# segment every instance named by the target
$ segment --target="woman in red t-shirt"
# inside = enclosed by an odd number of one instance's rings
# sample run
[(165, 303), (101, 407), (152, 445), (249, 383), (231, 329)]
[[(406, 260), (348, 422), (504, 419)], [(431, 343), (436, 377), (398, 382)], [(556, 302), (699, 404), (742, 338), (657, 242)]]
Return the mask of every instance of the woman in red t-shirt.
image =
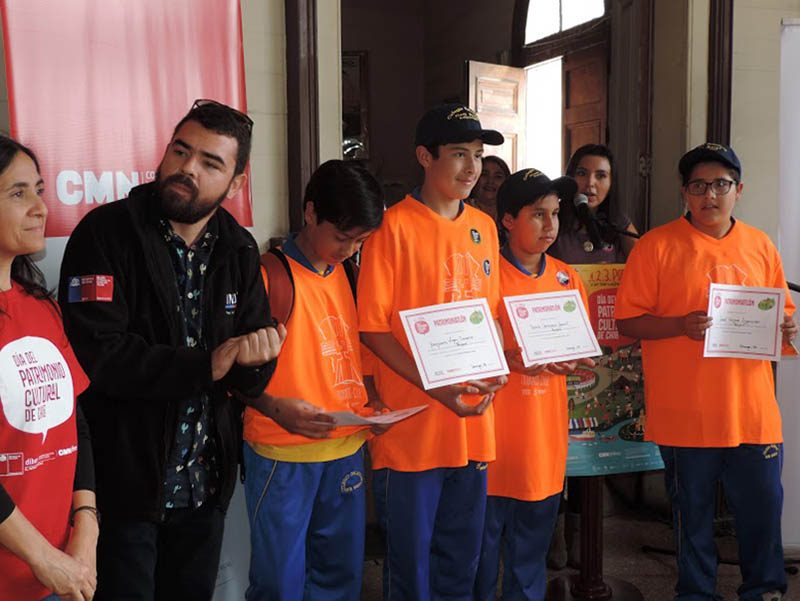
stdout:
[(29, 256), (44, 249), (47, 209), (43, 200), (43, 182), (34, 153), (12, 139), (0, 135), (0, 406), (0, 599), (33, 600), (61, 596), (78, 600), (92, 599), (96, 585), (95, 552), (99, 526), (95, 500), (93, 466), (86, 425), (77, 407), (76, 398), (88, 385), (88, 379), (80, 367), (65, 336), (58, 309), (44, 286), (42, 275)]

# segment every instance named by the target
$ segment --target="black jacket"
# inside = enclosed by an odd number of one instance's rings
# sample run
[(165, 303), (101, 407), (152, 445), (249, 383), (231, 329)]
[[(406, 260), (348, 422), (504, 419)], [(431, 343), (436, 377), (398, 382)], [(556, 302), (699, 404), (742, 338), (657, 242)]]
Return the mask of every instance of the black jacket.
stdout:
[[(91, 379), (90, 388), (79, 398), (91, 430), (96, 468), (96, 487), (99, 509), (106, 515), (134, 519), (163, 520), (165, 466), (175, 433), (178, 400), (205, 390), (210, 390), (217, 435), (217, 463), (220, 473), (220, 505), (226, 509), (232, 495), (241, 445), (241, 405), (227, 394), (233, 388), (253, 398), (262, 392), (275, 368), (275, 361), (258, 368), (234, 367), (223, 380), (212, 384), (210, 352), (229, 337), (244, 334), (268, 325), (271, 321), (266, 295), (259, 272), (259, 252), (254, 238), (221, 207), (215, 215), (218, 235), (204, 281), (204, 334), (208, 350), (183, 346), (176, 280), (167, 245), (157, 227), (159, 217), (155, 183), (135, 187), (128, 198), (94, 209), (81, 220), (67, 243), (61, 269), (59, 296), (66, 332), (81, 364)], [(69, 302), (69, 286), (76, 276), (113, 275), (112, 301)]]

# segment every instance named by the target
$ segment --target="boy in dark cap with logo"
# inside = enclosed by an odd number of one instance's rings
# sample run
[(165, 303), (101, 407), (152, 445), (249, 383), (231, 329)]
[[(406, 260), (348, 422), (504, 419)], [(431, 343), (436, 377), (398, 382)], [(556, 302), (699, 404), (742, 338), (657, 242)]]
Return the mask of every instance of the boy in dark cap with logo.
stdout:
[(390, 431), (370, 442), (378, 510), (387, 538), (387, 557), (384, 569), (384, 598), (396, 600), (471, 599), (480, 548), (486, 497), (486, 465), (495, 458), (494, 420), (491, 400), (507, 378), (475, 381), (424, 391), (397, 312), (405, 309), (482, 297), (486, 298), (496, 319), (500, 309), (497, 231), (490, 217), (463, 202), (479, 177), (484, 143), (498, 145), (504, 141), (500, 132), (483, 129), (475, 113), (464, 105), (452, 104), (434, 108), (423, 116), (416, 129), (416, 156), (426, 175), (422, 186), (386, 212), (383, 224), (363, 247), (358, 297), (371, 299), (358, 305), (362, 341), (377, 357), (375, 378), (382, 403), (394, 410), (426, 404), (430, 407), (418, 416), (395, 425)]
[[(504, 567), (502, 599), (543, 600), (546, 588), (546, 557), (557, 515), (565, 477), (568, 440), (568, 415), (566, 375), (577, 367), (578, 361), (524, 366), (508, 315), (504, 309), (500, 316), (506, 355), (511, 372), (507, 386), (498, 392), (494, 403), (497, 457), (488, 469), (487, 504), (483, 540), (474, 597), (475, 601), (495, 601), (501, 551)], [(571, 201), (577, 190), (576, 182), (567, 176), (552, 180), (536, 169), (528, 169), (512, 174), (498, 191), (498, 217), (508, 239), (501, 250), (500, 269), (501, 293), (503, 297), (577, 289), (588, 311), (586, 291), (578, 274), (568, 265), (545, 254), (558, 235), (560, 199)], [(593, 365), (589, 358), (579, 363)]]
[(684, 216), (644, 235), (629, 257), (618, 294), (616, 317), (620, 334), (642, 339), (647, 409), (646, 439), (658, 443), (665, 465), (666, 482), (672, 505), (677, 551), (678, 577), (675, 600), (722, 599), (716, 592), (717, 551), (712, 537), (716, 482), (721, 481), (735, 518), (743, 583), (738, 592), (741, 601), (778, 601), (786, 590), (781, 537), (782, 486), (780, 480), (783, 452), (780, 414), (775, 395), (770, 361), (735, 358), (703, 358), (703, 341), (712, 319), (707, 315), (709, 283), (786, 289), (786, 306), (781, 328), (785, 344), (796, 336), (797, 326), (791, 316), (795, 308), (789, 295), (779, 253), (765, 234), (731, 216), (743, 189), (741, 163), (731, 147), (707, 142), (689, 151), (680, 159), (681, 191), (687, 210)]

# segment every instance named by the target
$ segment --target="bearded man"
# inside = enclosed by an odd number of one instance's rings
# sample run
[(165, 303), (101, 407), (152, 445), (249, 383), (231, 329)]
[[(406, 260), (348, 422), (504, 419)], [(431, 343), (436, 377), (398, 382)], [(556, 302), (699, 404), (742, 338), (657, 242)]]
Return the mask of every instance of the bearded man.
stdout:
[(159, 599), (206, 600), (212, 597), (218, 568), (225, 512), (233, 492), (241, 443), (241, 406), (236, 398), (258, 397), (270, 378), (286, 330), (273, 328), (259, 269), (259, 252), (255, 240), (220, 204), (245, 186), (253, 123), (246, 114), (214, 101), (198, 100), (175, 128), (158, 170), (156, 181), (133, 188), (128, 198), (96, 208), (82, 219), (67, 243), (61, 270), (59, 297), (67, 333), (91, 384), (80, 400), (90, 426), (96, 463), (98, 507), (103, 517), (98, 546), (98, 599)]

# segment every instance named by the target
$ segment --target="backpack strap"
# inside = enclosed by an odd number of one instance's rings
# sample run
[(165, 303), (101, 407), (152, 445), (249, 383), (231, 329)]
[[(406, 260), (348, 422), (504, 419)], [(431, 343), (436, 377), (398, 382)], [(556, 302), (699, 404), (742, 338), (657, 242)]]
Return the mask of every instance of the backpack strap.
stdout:
[(293, 313), (295, 286), (288, 261), (282, 251), (277, 248), (270, 248), (267, 252), (261, 255), (261, 264), (266, 270), (268, 279), (267, 292), (272, 317), (280, 323), (286, 324)]
[(343, 267), (351, 289), (354, 301), (357, 302), (357, 282), (359, 270), (359, 266), (353, 258), (349, 258), (343, 262)]

